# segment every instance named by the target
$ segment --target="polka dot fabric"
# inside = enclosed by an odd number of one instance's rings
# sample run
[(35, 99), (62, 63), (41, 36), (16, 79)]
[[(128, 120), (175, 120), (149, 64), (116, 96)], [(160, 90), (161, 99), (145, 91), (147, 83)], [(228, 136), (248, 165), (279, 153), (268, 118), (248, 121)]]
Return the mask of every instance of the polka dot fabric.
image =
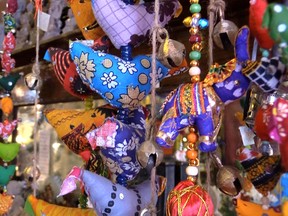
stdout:
[[(99, 94), (108, 102), (113, 106), (120, 108), (134, 108), (138, 106), (140, 101), (142, 101), (146, 95), (150, 92), (152, 80), (152, 58), (145, 55), (136, 56), (132, 61), (126, 61), (116, 56), (98, 51), (95, 51), (89, 47), (77, 42), (70, 43), (70, 53), (73, 60), (76, 65), (79, 74), (83, 82), (90, 86), (90, 88)], [(170, 70), (159, 62), (157, 62), (156, 69), (156, 79), (158, 82), (166, 76), (167, 76)]]

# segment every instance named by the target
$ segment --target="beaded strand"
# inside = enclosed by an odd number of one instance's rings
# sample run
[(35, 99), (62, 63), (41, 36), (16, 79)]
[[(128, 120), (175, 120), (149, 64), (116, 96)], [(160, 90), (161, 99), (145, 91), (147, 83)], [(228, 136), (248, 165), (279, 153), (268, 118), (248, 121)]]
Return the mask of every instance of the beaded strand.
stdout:
[(192, 51), (189, 53), (190, 65), (189, 73), (192, 78), (191, 79), (192, 82), (196, 82), (200, 81), (200, 76), (201, 70), (199, 67), (199, 62), (201, 58), (201, 52), (203, 48), (202, 45), (202, 38), (200, 34), (199, 29), (204, 29), (208, 27), (208, 23), (207, 19), (205, 19), (201, 18), (201, 5), (199, 4), (199, 0), (190, 0), (190, 4), (191, 4), (189, 9), (192, 15), (188, 17), (183, 20), (183, 24), (187, 27), (191, 27), (189, 31), (190, 35), (189, 42), (191, 43), (192, 47), (191, 46)]

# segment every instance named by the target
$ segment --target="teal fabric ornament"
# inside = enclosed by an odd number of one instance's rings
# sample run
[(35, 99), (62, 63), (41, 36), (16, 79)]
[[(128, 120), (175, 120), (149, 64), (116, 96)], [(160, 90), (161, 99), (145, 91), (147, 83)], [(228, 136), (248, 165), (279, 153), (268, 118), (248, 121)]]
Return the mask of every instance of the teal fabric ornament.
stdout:
[(14, 175), (16, 166), (14, 165), (10, 165), (5, 167), (1, 166), (0, 167), (0, 186), (6, 186), (10, 180), (13, 176)]

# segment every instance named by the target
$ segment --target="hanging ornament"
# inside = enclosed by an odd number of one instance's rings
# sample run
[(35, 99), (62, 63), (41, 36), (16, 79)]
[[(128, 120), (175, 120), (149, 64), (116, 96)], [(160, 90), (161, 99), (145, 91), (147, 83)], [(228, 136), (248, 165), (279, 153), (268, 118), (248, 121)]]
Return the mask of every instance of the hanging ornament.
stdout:
[(207, 191), (202, 187), (196, 183), (198, 174), (199, 159), (198, 158), (198, 150), (196, 144), (198, 137), (193, 128), (191, 128), (190, 133), (187, 137), (188, 141), (187, 149), (187, 154), (186, 154), (189, 164), (187, 168), (186, 167), (187, 180), (181, 181), (169, 194), (167, 199), (166, 216), (185, 216), (208, 215), (214, 215), (214, 210), (213, 203), (211, 198)]
[(1, 99), (1, 108), (3, 112), (6, 116), (8, 116), (12, 113), (13, 109), (13, 101), (11, 97), (5, 97)]
[(29, 166), (25, 168), (23, 172), (24, 178), (27, 182), (32, 182), (34, 177), (34, 171), (35, 173), (35, 179), (38, 180), (41, 174), (40, 170), (36, 165), (36, 169), (35, 172), (33, 166)]
[(216, 154), (217, 153), (211, 153), (210, 155), (217, 166), (219, 170), (218, 171), (216, 177), (216, 184), (220, 191), (221, 191), (225, 194), (231, 196), (235, 196), (239, 194), (242, 189), (241, 182), (241, 176), (239, 170), (231, 166), (223, 166), (220, 159)]
[(0, 215), (4, 215), (8, 212), (11, 207), (13, 203), (14, 198), (12, 197), (14, 196), (10, 195), (3, 193), (5, 194), (0, 194)]
[(0, 141), (0, 158), (5, 162), (9, 162), (15, 159), (18, 154), (18, 153), (20, 149), (20, 144), (16, 143), (11, 143), (5, 144), (7, 143), (1, 143)]
[(0, 186), (5, 187), (11, 179), (13, 176), (15, 172), (16, 166), (14, 165), (10, 165), (4, 164), (4, 166), (0, 166)]
[(42, 85), (42, 81), (40, 76), (33, 73), (31, 73), (27, 74), (24, 78), (25, 84), (30, 90), (33, 90), (40, 89)]
[(213, 35), (213, 39), (215, 43), (219, 48), (227, 50), (225, 49), (228, 49), (230, 47), (234, 46), (234, 42), (238, 32), (239, 28), (232, 22), (231, 21), (222, 19), (219, 23), (218, 22), (214, 28)]
[[(183, 23), (186, 27), (190, 27), (189, 31), (190, 35), (189, 42), (190, 42), (192, 46), (192, 50), (189, 54), (190, 64), (189, 74), (192, 78), (191, 79), (192, 82), (196, 82), (200, 81), (200, 76), (201, 70), (199, 66), (199, 62), (201, 58), (202, 44), (202, 38), (199, 29), (202, 28), (200, 24), (201, 16), (200, 11), (201, 13), (201, 5), (199, 4), (199, 0), (193, 0), (189, 2), (191, 3), (190, 7), (190, 11), (192, 15), (184, 19)], [(208, 22), (201, 22), (203, 23), (207, 23), (207, 25), (202, 26), (204, 27), (208, 27)]]

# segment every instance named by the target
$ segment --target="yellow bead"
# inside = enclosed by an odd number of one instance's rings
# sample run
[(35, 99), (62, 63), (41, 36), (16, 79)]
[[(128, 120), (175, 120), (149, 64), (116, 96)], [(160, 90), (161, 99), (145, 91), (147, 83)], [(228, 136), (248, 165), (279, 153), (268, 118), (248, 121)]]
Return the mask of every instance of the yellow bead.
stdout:
[(198, 33), (199, 31), (198, 27), (191, 27), (189, 31), (190, 35), (194, 35)]
[(199, 3), (199, 0), (190, 0), (190, 4), (194, 4)]
[(192, 17), (187, 17), (183, 20), (183, 24), (187, 27), (191, 27), (190, 26), (192, 20)]
[(195, 66), (199, 66), (199, 62), (196, 60), (192, 60), (191, 62), (190, 60), (190, 65), (191, 67)]
[(203, 48), (201, 43), (194, 43), (192, 46), (192, 50), (195, 51), (201, 51), (202, 49)]
[(195, 75), (191, 77), (191, 82), (193, 83), (201, 81), (200, 80), (200, 75)]

